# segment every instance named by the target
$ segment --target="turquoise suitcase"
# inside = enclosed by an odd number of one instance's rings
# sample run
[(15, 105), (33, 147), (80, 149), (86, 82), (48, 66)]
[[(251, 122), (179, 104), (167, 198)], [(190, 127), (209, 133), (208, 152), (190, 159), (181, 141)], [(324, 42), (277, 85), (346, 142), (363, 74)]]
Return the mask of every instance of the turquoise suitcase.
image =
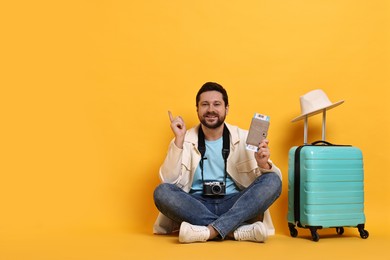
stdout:
[[(340, 235), (344, 233), (344, 227), (357, 227), (361, 237), (365, 239), (370, 234), (365, 230), (364, 197), (364, 179), (363, 158), (361, 150), (357, 147), (342, 145), (334, 145), (325, 141), (318, 141), (309, 145), (295, 146), (289, 150), (288, 171), (288, 224), (291, 236), (295, 238), (298, 234), (297, 227), (310, 229), (313, 241), (319, 241), (318, 229), (327, 228), (336, 228), (336, 232)], [(305, 144), (307, 140), (307, 121), (305, 121)]]

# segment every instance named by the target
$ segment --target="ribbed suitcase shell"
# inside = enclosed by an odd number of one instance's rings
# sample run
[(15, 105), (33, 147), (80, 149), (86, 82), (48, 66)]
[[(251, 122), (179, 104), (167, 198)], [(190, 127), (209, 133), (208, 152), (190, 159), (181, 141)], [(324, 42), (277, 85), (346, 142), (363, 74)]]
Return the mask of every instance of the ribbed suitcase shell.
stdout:
[[(332, 227), (354, 227), (365, 223), (364, 206), (364, 181), (363, 158), (361, 150), (357, 147), (347, 146), (309, 145), (303, 147), (300, 152), (300, 218), (299, 222), (302, 227), (313, 226), (321, 228)], [(295, 152), (298, 147), (294, 146), (289, 150), (288, 185), (288, 222), (296, 224), (297, 222), (294, 215), (294, 182)]]

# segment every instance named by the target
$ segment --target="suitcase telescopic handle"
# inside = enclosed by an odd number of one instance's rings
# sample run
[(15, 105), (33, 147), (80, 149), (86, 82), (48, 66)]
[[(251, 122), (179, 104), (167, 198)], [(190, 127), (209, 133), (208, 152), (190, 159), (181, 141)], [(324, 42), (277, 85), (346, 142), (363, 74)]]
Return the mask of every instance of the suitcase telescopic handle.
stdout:
[[(323, 109), (322, 112), (322, 141), (324, 141), (325, 143), (326, 137), (326, 109)], [(308, 128), (308, 116), (306, 115), (304, 119), (304, 142), (305, 146), (307, 144)]]

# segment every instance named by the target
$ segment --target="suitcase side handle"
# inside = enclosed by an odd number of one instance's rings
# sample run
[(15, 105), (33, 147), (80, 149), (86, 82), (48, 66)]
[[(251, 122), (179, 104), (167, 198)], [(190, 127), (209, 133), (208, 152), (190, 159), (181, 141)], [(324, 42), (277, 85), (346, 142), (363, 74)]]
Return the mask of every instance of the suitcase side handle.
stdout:
[(324, 144), (329, 146), (333, 146), (335, 145), (331, 143), (323, 140), (318, 140), (320, 141), (316, 141), (311, 144), (313, 145)]
[(352, 145), (348, 145), (340, 144), (342, 145), (338, 144), (333, 144), (329, 142), (321, 140), (317, 141), (316, 141), (311, 144), (311, 145), (315, 145), (313, 146), (320, 144), (322, 144), (326, 146), (350, 146)]

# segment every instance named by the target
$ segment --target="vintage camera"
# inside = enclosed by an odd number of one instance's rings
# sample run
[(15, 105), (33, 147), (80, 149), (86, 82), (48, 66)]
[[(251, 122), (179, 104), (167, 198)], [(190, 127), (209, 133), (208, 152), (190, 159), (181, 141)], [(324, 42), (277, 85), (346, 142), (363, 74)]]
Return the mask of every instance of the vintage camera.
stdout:
[(208, 196), (218, 196), (225, 195), (226, 191), (226, 186), (225, 182), (213, 181), (204, 181), (203, 184), (203, 195)]

